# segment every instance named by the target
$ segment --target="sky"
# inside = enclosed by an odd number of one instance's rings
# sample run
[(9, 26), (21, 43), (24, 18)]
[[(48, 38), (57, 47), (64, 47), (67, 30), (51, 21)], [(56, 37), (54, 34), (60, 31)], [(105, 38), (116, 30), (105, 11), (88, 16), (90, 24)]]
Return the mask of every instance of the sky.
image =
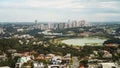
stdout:
[(38, 20), (40, 22), (65, 22), (69, 20), (77, 20), (77, 21), (81, 20), (85, 20), (89, 22), (107, 22), (116, 21), (120, 21), (120, 0), (0, 0), (0, 22), (35, 22), (33, 21)]

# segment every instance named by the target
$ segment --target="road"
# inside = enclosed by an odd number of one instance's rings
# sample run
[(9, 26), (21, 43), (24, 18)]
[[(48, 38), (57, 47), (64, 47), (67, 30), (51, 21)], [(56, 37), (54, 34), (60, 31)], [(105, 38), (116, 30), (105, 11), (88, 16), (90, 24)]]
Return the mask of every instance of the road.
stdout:
[(78, 57), (73, 57), (72, 60), (73, 60), (73, 64), (72, 64), (71, 68), (78, 68), (79, 66), (79, 62)]

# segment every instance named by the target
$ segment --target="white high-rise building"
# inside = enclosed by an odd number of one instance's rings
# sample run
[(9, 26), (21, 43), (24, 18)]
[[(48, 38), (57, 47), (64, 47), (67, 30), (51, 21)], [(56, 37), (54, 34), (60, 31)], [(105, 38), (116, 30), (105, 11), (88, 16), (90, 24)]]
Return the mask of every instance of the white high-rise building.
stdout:
[(5, 33), (3, 28), (0, 28), (0, 34), (4, 34)]

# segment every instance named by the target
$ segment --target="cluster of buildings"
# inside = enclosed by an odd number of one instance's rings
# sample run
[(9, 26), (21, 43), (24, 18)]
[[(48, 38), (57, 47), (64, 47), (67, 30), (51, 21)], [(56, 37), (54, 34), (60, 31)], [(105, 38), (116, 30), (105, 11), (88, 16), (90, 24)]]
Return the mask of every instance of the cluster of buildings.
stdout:
[(12, 37), (16, 38), (20, 38), (18, 39), (24, 38), (28, 39), (33, 38), (34, 38), (34, 37), (28, 34), (19, 35), (17, 34)]
[(54, 33), (49, 30), (44, 30), (46, 31), (38, 32), (38, 34), (50, 35), (61, 36), (64, 34), (62, 33)]
[(30, 67), (35, 68), (69, 68), (69, 65), (67, 64), (69, 64), (71, 59), (69, 54), (68, 54), (64, 56), (57, 55), (53, 54), (45, 54), (47, 55), (43, 54), (40, 54), (37, 56), (36, 57), (34, 56), (35, 52), (26, 52), (24, 53), (19, 54), (21, 55), (18, 54), (19, 57), (20, 55), (20, 57), (17, 61), (15, 65), (15, 68), (32, 68)]
[[(108, 45), (104, 45), (107, 46), (107, 49), (108, 48), (118, 48), (116, 49), (105, 50), (103, 49), (104, 50), (93, 51), (93, 53), (89, 55), (88, 63), (88, 67), (91, 68), (120, 68), (119, 61), (120, 63), (120, 59), (116, 60), (115, 59), (116, 57), (114, 56), (118, 56), (120, 54), (120, 50), (117, 46), (117, 43), (115, 47), (115, 44), (110, 44), (110, 47), (109, 45), (108, 47), (109, 43)], [(101, 55), (101, 59), (100, 57)], [(110, 52), (111, 51), (113, 52)], [(99, 58), (98, 59), (98, 57), (99, 57)]]
[(48, 23), (44, 24), (46, 23), (37, 24), (37, 21), (35, 21), (36, 25), (32, 26), (36, 29), (40, 29), (42, 30), (51, 29), (60, 29), (69, 28), (80, 27), (89, 26), (89, 25), (85, 20), (77, 21), (76, 20), (72, 21), (68, 20), (68, 22), (58, 23)]
[[(37, 52), (33, 51), (28, 52), (24, 52), (20, 53), (16, 51), (18, 50), (12, 49), (6, 50), (10, 53), (13, 53), (11, 55), (13, 60), (14, 59), (17, 57), (18, 58), (16, 63), (15, 64), (14, 68), (70, 68), (69, 65), (70, 67), (71, 59), (71, 54), (69, 54), (69, 53), (63, 56), (50, 53), (48, 54), (38, 54)], [(0, 55), (0, 62), (5, 61), (8, 59), (6, 54), (2, 54), (4, 55)], [(0, 66), (0, 68), (11, 68), (8, 66)]]

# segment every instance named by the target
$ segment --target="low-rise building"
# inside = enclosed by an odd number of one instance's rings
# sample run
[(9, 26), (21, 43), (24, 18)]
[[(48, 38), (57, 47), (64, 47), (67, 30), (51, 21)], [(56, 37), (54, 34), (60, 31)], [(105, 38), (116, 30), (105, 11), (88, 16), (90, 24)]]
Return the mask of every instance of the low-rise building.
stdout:
[(98, 66), (98, 68), (118, 68), (118, 66), (114, 63), (99, 63)]
[(7, 58), (6, 54), (2, 54), (4, 55), (0, 55), (0, 62), (3, 61), (7, 60)]

